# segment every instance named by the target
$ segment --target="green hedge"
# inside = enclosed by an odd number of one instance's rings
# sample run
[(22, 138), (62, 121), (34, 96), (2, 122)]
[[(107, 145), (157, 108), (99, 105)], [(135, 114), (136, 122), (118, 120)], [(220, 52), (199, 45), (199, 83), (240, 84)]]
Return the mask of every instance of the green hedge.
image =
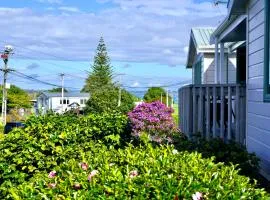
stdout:
[[(91, 115), (81, 118), (71, 115), (49, 115), (30, 118), (26, 123), (26, 129), (16, 129), (7, 135), (0, 143), (0, 199), (191, 199), (196, 192), (203, 195), (205, 199), (266, 199), (267, 195), (263, 190), (255, 189), (255, 185), (251, 183), (248, 178), (239, 175), (234, 166), (225, 166), (220, 163), (215, 165), (212, 159), (202, 159), (200, 153), (178, 152), (172, 146), (152, 145), (146, 142), (138, 146), (130, 145), (121, 145), (130, 134), (127, 130), (127, 116), (114, 112), (100, 115)], [(48, 174), (56, 170), (56, 176), (49, 179)], [(86, 166), (87, 170), (82, 170), (82, 165)], [(98, 174), (93, 175), (94, 170), (98, 170)]]
[(112, 112), (112, 113), (100, 115), (91, 115), (81, 118), (71, 115), (57, 115), (51, 114), (38, 117), (31, 117), (26, 123), (26, 129), (16, 129), (4, 137), (4, 140), (0, 141), (0, 200), (4, 197), (8, 191), (9, 188), (26, 181), (38, 172), (52, 168), (71, 158), (80, 158), (79, 151), (87, 151), (89, 148), (88, 143), (93, 140), (99, 141), (108, 145), (113, 144), (115, 145), (120, 143), (120, 135), (124, 135), (127, 124), (127, 117), (124, 115)]
[[(259, 199), (257, 200), (267, 199), (265, 192), (259, 189), (254, 189), (254, 185), (250, 184), (248, 178), (238, 175), (238, 171), (233, 166), (229, 167), (222, 164), (214, 164), (212, 159), (202, 159), (200, 154), (197, 153), (177, 152), (173, 146), (165, 146), (154, 148), (150, 145), (139, 147), (129, 146), (124, 149), (120, 149), (108, 148), (103, 145), (90, 142), (91, 150), (84, 152), (80, 152), (81, 160), (73, 159), (63, 162), (60, 166), (56, 166), (45, 172), (35, 175), (31, 180), (11, 189), (9, 197), (27, 199), (191, 199), (194, 194), (199, 193), (203, 195), (204, 199)], [(55, 177), (49, 178), (48, 175), (52, 171), (56, 172)], [(81, 163), (87, 166), (83, 171)]]

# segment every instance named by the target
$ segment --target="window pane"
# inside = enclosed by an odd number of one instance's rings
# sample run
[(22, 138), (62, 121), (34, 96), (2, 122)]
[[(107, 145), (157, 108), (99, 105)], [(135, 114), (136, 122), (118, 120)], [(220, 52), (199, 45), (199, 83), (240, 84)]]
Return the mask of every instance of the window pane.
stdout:
[(67, 100), (67, 104), (69, 104), (69, 100)]
[(63, 103), (64, 104), (66, 104), (66, 100), (64, 98)]
[(84, 103), (83, 99), (80, 99), (80, 104), (83, 104)]

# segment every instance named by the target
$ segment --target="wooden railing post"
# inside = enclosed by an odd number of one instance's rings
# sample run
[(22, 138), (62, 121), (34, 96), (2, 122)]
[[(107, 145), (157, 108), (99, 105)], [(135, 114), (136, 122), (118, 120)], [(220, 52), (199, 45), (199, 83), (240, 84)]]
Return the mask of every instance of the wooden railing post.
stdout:
[(206, 89), (206, 111), (207, 115), (206, 120), (206, 139), (209, 140), (210, 138), (210, 91), (209, 93), (210, 88), (208, 86)]
[(228, 89), (228, 111), (227, 109), (228, 117), (228, 126), (227, 128), (228, 132), (227, 136), (229, 141), (230, 140), (232, 139), (232, 133), (231, 135), (232, 126), (231, 128), (232, 124), (232, 95), (231, 86), (229, 86)]
[(217, 115), (217, 109), (216, 111), (217, 105), (217, 87), (215, 86), (213, 86), (213, 115), (212, 113), (213, 117), (213, 138), (216, 138), (216, 129), (217, 131), (216, 127)]
[(220, 103), (220, 137), (223, 141), (224, 139), (224, 112), (225, 114), (224, 109), (224, 102), (225, 98), (224, 93), (224, 88), (225, 87), (221, 86), (221, 90), (220, 94), (221, 92), (220, 98), (221, 102)]
[(198, 111), (198, 126), (199, 132), (203, 135), (204, 135), (203, 120), (203, 87), (200, 87), (199, 90), (200, 90), (199, 92), (199, 96)]
[(238, 84), (236, 87), (235, 107), (235, 125), (236, 129), (235, 138), (236, 142), (238, 142), (239, 144), (240, 140), (240, 107), (241, 109), (240, 102), (240, 89)]

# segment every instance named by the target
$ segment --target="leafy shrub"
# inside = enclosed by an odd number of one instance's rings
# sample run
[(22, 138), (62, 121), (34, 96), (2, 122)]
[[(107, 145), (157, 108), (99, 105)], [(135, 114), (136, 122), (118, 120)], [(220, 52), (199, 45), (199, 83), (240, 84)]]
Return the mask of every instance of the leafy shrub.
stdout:
[(90, 99), (87, 102), (85, 110), (88, 113), (99, 113), (110, 112), (113, 110), (117, 110), (121, 112), (126, 114), (134, 108), (134, 105), (135, 99), (133, 95), (127, 91), (123, 89), (121, 89), (121, 104), (118, 108), (119, 90), (119, 88), (113, 85), (107, 85), (95, 90), (91, 93)]
[(157, 101), (157, 102), (148, 103), (144, 103), (136, 107), (133, 111), (128, 114), (132, 125), (132, 131), (135, 136), (139, 136), (144, 132), (145, 132), (151, 135), (153, 139), (157, 141), (161, 141), (167, 137), (170, 136), (178, 131), (175, 124), (172, 116), (173, 110), (172, 108), (167, 107), (163, 104), (161, 102)]
[(163, 146), (155, 148), (150, 145), (142, 147), (137, 147), (129, 146), (124, 149), (119, 149), (109, 148), (101, 144), (96, 144), (90, 141), (90, 150), (85, 152), (80, 151), (80, 159), (70, 159), (53, 168), (48, 169), (47, 171), (36, 174), (31, 180), (10, 189), (7, 198), (20, 199), (191, 199), (196, 197), (206, 199), (267, 199), (268, 195), (262, 190), (258, 189), (254, 189), (254, 185), (250, 183), (248, 178), (240, 176), (233, 166), (224, 166), (224, 164), (214, 164), (212, 159), (202, 159), (200, 154), (196, 153), (179, 152), (172, 146)]
[(113, 112), (108, 114), (98, 115), (91, 115), (82, 118), (72, 115), (58, 115), (51, 114), (38, 117), (31, 117), (26, 123), (26, 128), (23, 130), (17, 129), (6, 135), (2, 142), (0, 140), (0, 198), (7, 193), (8, 188), (15, 184), (19, 184), (27, 180), (38, 172), (52, 168), (69, 159), (74, 158), (79, 158), (80, 154), (77, 152), (89, 150), (89, 141), (102, 141), (108, 145), (120, 144), (120, 135), (124, 135), (127, 123), (127, 117), (118, 113)]
[(191, 152), (195, 150), (201, 153), (205, 157), (210, 157), (214, 156), (216, 162), (225, 162), (223, 163), (228, 164), (232, 163), (235, 164), (242, 174), (253, 178), (257, 176), (259, 169), (259, 160), (254, 153), (250, 153), (244, 148), (238, 144), (234, 142), (225, 143), (220, 139), (213, 139), (209, 141), (208, 141), (201, 139), (196, 142), (191, 143), (190, 148), (191, 146)]

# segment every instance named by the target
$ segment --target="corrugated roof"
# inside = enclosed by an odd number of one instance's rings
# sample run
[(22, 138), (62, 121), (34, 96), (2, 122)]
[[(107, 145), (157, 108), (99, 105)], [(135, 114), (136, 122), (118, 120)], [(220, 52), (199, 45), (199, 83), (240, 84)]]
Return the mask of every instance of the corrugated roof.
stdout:
[[(91, 95), (88, 93), (72, 92), (65, 92), (64, 95), (64, 97), (68, 98), (69, 97), (88, 97)], [(41, 94), (43, 94), (48, 97), (61, 97), (62, 95), (62, 93), (54, 93), (44, 92)]]
[(192, 68), (193, 63), (196, 56), (199, 52), (204, 51), (214, 52), (215, 48), (215, 46), (214, 45), (210, 45), (210, 39), (212, 34), (215, 30), (215, 28), (208, 28), (204, 27), (200, 28), (195, 27), (191, 29), (188, 54), (187, 63), (186, 67), (188, 68)]
[[(192, 68), (194, 61), (197, 55), (202, 52), (207, 53), (214, 53), (215, 51), (215, 44), (211, 45), (211, 37), (215, 31), (215, 28), (204, 28), (206, 27), (198, 28), (196, 27), (191, 29), (190, 39), (189, 46), (187, 62), (186, 67), (188, 68)], [(225, 49), (227, 49), (233, 43), (225, 43)]]
[(210, 44), (210, 39), (212, 34), (215, 30), (215, 28), (192, 28), (192, 32), (194, 43), (196, 47), (196, 48), (200, 48), (212, 46)]

